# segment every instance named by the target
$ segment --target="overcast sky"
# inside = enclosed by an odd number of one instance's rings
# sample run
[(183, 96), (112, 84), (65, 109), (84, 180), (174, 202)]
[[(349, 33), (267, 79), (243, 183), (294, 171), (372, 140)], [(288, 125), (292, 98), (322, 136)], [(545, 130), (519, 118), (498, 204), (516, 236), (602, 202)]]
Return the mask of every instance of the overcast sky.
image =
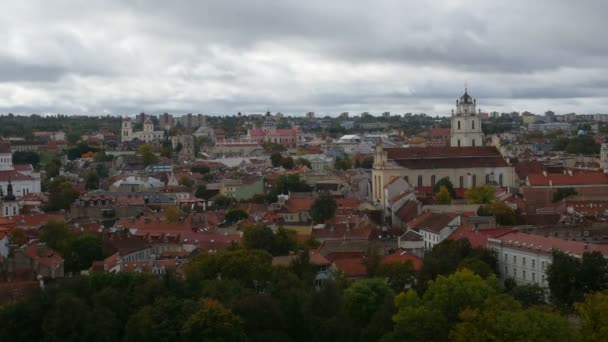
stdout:
[(482, 110), (545, 112), (549, 108), (558, 113), (608, 113), (608, 1), (515, 0), (503, 1), (424, 1), (292, 0), (94, 1), (38, 1), (21, 0), (3, 2), (0, 19), (0, 113), (129, 114), (144, 112), (224, 114), (264, 112), (268, 109), (295, 115), (313, 111), (320, 115), (368, 111), (373, 114), (414, 112), (447, 115), (466, 84)]

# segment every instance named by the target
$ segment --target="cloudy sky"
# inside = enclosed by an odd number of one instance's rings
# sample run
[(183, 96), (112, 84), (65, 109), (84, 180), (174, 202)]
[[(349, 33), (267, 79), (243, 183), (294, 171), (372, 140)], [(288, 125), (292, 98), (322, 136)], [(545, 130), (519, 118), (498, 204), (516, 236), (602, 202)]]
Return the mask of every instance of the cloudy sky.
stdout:
[(309, 0), (233, 0), (47, 1), (20, 0), (3, 3), (0, 22), (0, 113), (129, 114), (141, 112), (225, 114), (262, 112), (268, 110), (297, 115), (313, 110), (318, 115), (368, 111), (374, 114), (414, 112), (447, 115), (466, 84), (482, 110), (555, 112), (608, 113), (608, 2), (604, 0), (417, 1)]

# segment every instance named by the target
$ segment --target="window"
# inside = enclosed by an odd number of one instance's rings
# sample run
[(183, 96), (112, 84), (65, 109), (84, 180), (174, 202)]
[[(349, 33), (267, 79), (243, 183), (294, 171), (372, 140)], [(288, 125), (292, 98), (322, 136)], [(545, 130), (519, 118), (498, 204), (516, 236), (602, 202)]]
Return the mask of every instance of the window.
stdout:
[(524, 266), (525, 268), (526, 264), (526, 259), (524, 256), (522, 259), (522, 266)]
[(458, 130), (462, 129), (461, 128), (461, 124), (459, 120), (457, 123)]
[(517, 257), (515, 254), (513, 257), (513, 262), (515, 265), (517, 261)]
[(517, 275), (517, 269), (515, 268), (513, 268), (513, 277), (515, 278)]
[(485, 180), (486, 184), (489, 184), (490, 182), (490, 176), (487, 174), (486, 173)]
[(475, 120), (473, 120), (472, 123), (472, 128), (474, 131), (475, 127)]
[(424, 176), (420, 175), (418, 177), (418, 185), (419, 187), (423, 186), (423, 177)]
[(503, 174), (501, 174), (503, 173), (499, 174), (499, 186), (501, 186), (502, 188), (503, 184)]
[(458, 139), (457, 142), (457, 146), (460, 147), (461, 145), (460, 139)]
[(435, 186), (436, 177), (437, 176), (433, 175), (431, 177), (431, 186), (435, 187), (433, 186)]
[(476, 187), (477, 182), (476, 179), (476, 175), (473, 175), (472, 178), (472, 186), (473, 188)]
[(508, 254), (506, 252), (504, 255), (504, 261), (506, 262), (508, 258)]
[(472, 146), (475, 147), (476, 146), (476, 142), (474, 138), (472, 141)]
[(459, 186), (460, 188), (464, 188), (464, 176), (459, 176)]
[(535, 266), (535, 259), (533, 259), (531, 260), (532, 264), (532, 267), (534, 270)]
[(526, 279), (526, 271), (524, 270), (522, 270), (522, 277), (525, 281)]
[(532, 281), (535, 282), (536, 282), (536, 279), (534, 271), (532, 274)]

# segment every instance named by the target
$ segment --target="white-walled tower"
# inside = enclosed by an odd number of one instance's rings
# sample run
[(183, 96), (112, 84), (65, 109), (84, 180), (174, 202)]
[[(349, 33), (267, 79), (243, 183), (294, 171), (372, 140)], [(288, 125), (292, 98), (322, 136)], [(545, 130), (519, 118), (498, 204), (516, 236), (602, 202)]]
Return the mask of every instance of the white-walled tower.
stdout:
[(465, 92), (456, 103), (456, 112), (452, 111), (451, 122), (451, 135), (450, 146), (455, 147), (483, 146), (483, 134), (481, 124), (481, 117), (476, 111), (476, 100), (469, 95), (465, 87)]

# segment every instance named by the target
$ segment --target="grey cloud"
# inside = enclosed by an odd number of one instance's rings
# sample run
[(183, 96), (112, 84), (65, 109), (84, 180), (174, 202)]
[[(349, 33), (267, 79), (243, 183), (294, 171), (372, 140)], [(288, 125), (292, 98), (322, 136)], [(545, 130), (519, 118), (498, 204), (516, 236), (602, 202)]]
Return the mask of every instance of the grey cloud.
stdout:
[(516, 0), (508, 2), (462, 1), (405, 2), (396, 0), (376, 1), (215, 0), (170, 2), (157, 0), (107, 1), (84, 5), (76, 1), (45, 2), (24, 0), (7, 4), (0, 16), (0, 40), (7, 43), (0, 48), (0, 112), (31, 112), (96, 113), (107, 110), (119, 114), (143, 111), (225, 113), (262, 111), (268, 109), (297, 114), (310, 110), (336, 113), (343, 110), (380, 112), (387, 110), (402, 112), (421, 110), (447, 114), (466, 82), (485, 110), (519, 107), (539, 111), (550, 107), (558, 111), (606, 111), (608, 64), (604, 33), (608, 27), (603, 17), (608, 9), (606, 1), (532, 1)]

